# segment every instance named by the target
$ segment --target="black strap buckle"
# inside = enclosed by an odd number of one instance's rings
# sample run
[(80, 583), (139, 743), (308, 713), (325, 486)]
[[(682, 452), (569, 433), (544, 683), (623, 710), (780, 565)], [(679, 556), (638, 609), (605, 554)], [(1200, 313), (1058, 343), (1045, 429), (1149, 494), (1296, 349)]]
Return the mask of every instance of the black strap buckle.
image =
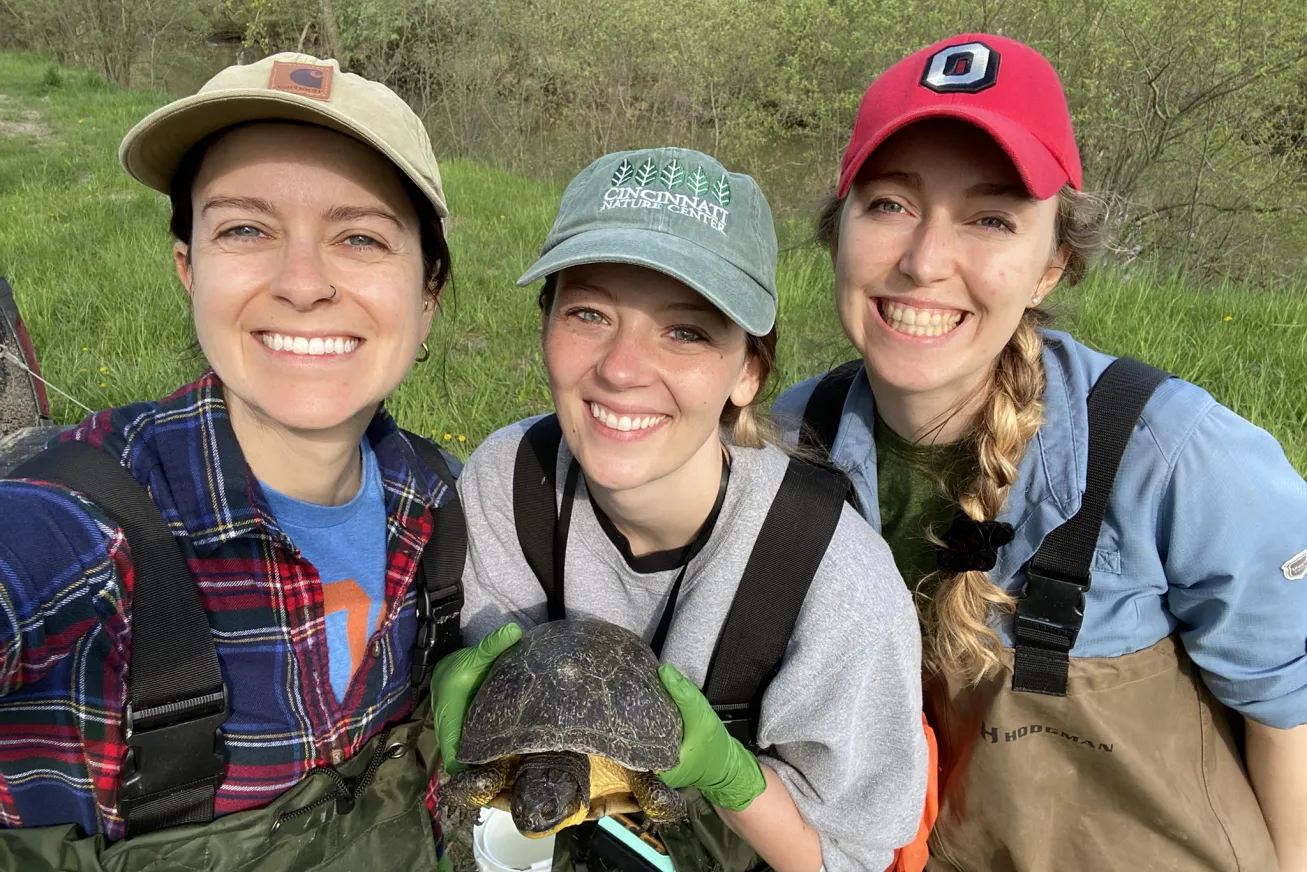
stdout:
[(723, 704), (713, 706), (714, 710), (730, 735), (737, 740), (753, 753), (757, 753), (758, 749), (755, 729), (757, 721), (751, 704)]
[(442, 637), (446, 637), (451, 631), (449, 624), (453, 622), (452, 633), (458, 634), (462, 603), (461, 589), (457, 585), (432, 592), (423, 587), (418, 588), (415, 606), (417, 626), (412, 656), (411, 683), (415, 688), (425, 683), (434, 667), (436, 658), (447, 645), (442, 645)]
[(1018, 604), (1014, 630), (1018, 644), (1030, 644), (1067, 652), (1074, 646), (1083, 622), (1086, 592), (1090, 581), (1079, 582), (1055, 577), (1028, 566), (1026, 584)]
[(229, 715), (227, 688), (224, 683), (218, 691), (198, 697), (153, 707), (137, 713), (128, 702), (124, 720), (128, 750), (121, 770), (119, 794), (120, 803), (128, 803), (185, 785), (211, 780), (219, 784), (224, 772), (220, 728)]

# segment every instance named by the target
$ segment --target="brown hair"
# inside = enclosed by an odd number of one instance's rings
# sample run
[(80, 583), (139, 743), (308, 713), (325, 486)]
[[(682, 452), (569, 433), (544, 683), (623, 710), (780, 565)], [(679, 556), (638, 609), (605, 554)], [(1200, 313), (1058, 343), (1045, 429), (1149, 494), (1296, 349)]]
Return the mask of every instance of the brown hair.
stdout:
[[(974, 460), (975, 474), (969, 479), (955, 484), (954, 498), (967, 516), (975, 520), (994, 520), (999, 515), (1017, 478), (1019, 465), (1029, 442), (1041, 426), (1046, 375), (1042, 360), (1042, 338), (1037, 328), (1050, 320), (1045, 310), (1027, 309), (1011, 338), (995, 360), (983, 402), (962, 442)], [(999, 666), (1000, 640), (993, 627), (994, 619), (1013, 610), (1015, 598), (991, 582), (985, 571), (935, 574), (935, 594), (920, 604), (927, 668), (966, 680), (977, 681)], [(1059, 193), (1058, 214), (1055, 222), (1054, 251), (1064, 250), (1069, 256), (1060, 280), (1073, 286), (1083, 278), (1100, 239), (1101, 201), (1066, 186)], [(816, 239), (833, 252), (836, 248), (843, 201), (832, 193), (819, 212)]]
[[(778, 444), (779, 436), (775, 423), (764, 407), (774, 387), (776, 366), (777, 328), (774, 324), (771, 331), (762, 337), (746, 333), (746, 358), (752, 360), (758, 369), (759, 388), (752, 401), (746, 406), (737, 406), (729, 399), (720, 416), (720, 424), (729, 430), (729, 441), (734, 445), (750, 448), (762, 448), (765, 443)], [(547, 316), (552, 310), (557, 290), (557, 272), (547, 276), (538, 297), (539, 309)]]

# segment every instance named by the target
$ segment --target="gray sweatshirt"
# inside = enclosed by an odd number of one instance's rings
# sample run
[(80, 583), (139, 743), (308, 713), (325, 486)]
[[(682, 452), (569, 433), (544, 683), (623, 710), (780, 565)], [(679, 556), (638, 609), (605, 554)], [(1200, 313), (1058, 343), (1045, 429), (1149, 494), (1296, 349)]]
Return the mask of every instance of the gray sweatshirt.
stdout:
[[(920, 634), (913, 604), (885, 542), (847, 505), (804, 601), (782, 666), (764, 694), (758, 727), (758, 744), (769, 751), (761, 760), (778, 773), (806, 820), (820, 833), (826, 872), (882, 872), (893, 862), (893, 850), (914, 838), (922, 812), (927, 774), (927, 752), (921, 724)], [(753, 546), (786, 471), (788, 456), (771, 446), (760, 450), (731, 447), (731, 476), (721, 513), (706, 545), (689, 563), (661, 657), (702, 688), (713, 651)], [(469, 459), (458, 484), (467, 516), (469, 543), (463, 615), (464, 638), (470, 645), (510, 620), (528, 628), (547, 621), (546, 598), (517, 541), (513, 515), (512, 480), (516, 450), (532, 419), (496, 431)], [(625, 627), (651, 641), (678, 570), (637, 573), (599, 526), (581, 475), (572, 511), (565, 566), (565, 608), (570, 617), (597, 617)], [(564, 442), (559, 453), (557, 475), (559, 501), (571, 457)]]

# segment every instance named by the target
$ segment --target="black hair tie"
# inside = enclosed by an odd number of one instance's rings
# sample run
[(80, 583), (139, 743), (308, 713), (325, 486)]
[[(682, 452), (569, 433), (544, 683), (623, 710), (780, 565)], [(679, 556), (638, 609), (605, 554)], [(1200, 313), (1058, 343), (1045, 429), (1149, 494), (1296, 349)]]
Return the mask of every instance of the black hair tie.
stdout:
[(975, 521), (960, 510), (943, 538), (944, 546), (937, 551), (937, 567), (940, 571), (957, 573), (971, 571), (989, 571), (996, 565), (998, 549), (1014, 540), (1014, 529), (1011, 524), (994, 521)]

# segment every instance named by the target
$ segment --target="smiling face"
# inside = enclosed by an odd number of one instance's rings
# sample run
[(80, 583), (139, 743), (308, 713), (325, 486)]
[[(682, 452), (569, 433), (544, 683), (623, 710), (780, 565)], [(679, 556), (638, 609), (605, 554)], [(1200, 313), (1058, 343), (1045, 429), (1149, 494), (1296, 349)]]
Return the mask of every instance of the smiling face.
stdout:
[(891, 137), (870, 156), (844, 201), (833, 259), (838, 313), (847, 335), (866, 361), (874, 389), (906, 395), (931, 393), (947, 403), (960, 402), (982, 385), (1034, 297), (1045, 297), (1057, 284), (1066, 256), (1054, 246), (1058, 199), (1031, 200), (1009, 158), (985, 133), (965, 123), (943, 120), (915, 123)]
[(645, 268), (621, 264), (594, 264), (562, 270), (551, 310), (545, 315), (544, 360), (557, 413), (569, 446), (592, 484), (613, 491), (637, 488), (710, 460), (720, 450), (719, 421), (727, 402), (747, 406), (759, 389), (757, 367), (746, 354), (746, 332), (691, 288), (665, 275)]
[(192, 188), (193, 222), (190, 247), (177, 243), (177, 272), (191, 296), (200, 347), (223, 383), (233, 419), (249, 417), (294, 431), (327, 431), (346, 426), (361, 433), (379, 405), (410, 369), (435, 311), (432, 299), (424, 293), (421, 240), (417, 214), (393, 165), (376, 151), (348, 137), (319, 127), (270, 123), (238, 128), (217, 141), (205, 156)]

